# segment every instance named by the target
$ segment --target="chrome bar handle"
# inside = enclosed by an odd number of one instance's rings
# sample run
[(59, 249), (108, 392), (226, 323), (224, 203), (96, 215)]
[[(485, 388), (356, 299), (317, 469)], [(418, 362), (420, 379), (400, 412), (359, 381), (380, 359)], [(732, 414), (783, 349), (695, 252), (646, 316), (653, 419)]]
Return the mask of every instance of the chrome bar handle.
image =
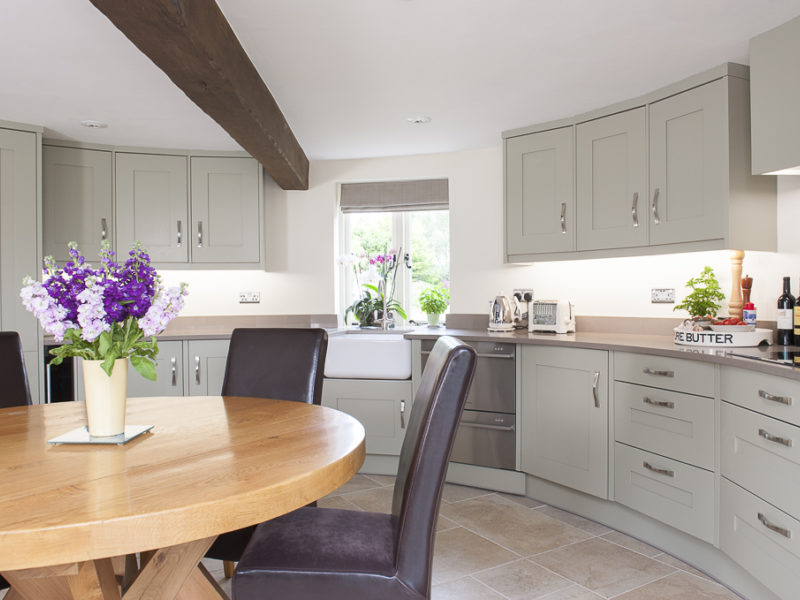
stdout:
[(633, 195), (632, 207), (631, 212), (632, 212), (633, 228), (639, 228), (638, 213), (638, 199), (639, 195), (638, 192), (634, 192)]
[(405, 416), (404, 418), (405, 410), (405, 400), (401, 400), (400, 403), (400, 421), (401, 429), (405, 429), (406, 425), (405, 424)]
[(101, 234), (101, 240), (106, 242), (108, 233), (107, 223), (107, 219), (105, 218), (101, 218), (100, 220)]
[(561, 202), (561, 206), (560, 221), (561, 231), (562, 235), (566, 233), (566, 203)]
[[(510, 359), (514, 359), (516, 355), (512, 354), (502, 354), (480, 353), (476, 353), (476, 358), (489, 358)], [(427, 354), (431, 354), (428, 351)], [(425, 354), (425, 352), (422, 353)]]
[(177, 385), (177, 361), (176, 357), (171, 357), (170, 361), (171, 365), (171, 385), (176, 388)]
[(202, 221), (198, 221), (197, 234), (197, 246), (198, 248), (202, 247), (203, 243), (203, 225)]
[(784, 396), (779, 396), (773, 395), (765, 391), (760, 389), (758, 392), (758, 396), (763, 399), (771, 401), (780, 403), (788, 406), (792, 406), (792, 397)]
[(763, 428), (759, 428), (758, 435), (768, 441), (780, 444), (789, 447), (793, 447), (793, 442), (791, 439), (773, 435), (768, 432)]
[(516, 431), (515, 425), (504, 426), (498, 425), (491, 425), (478, 423), (466, 422), (463, 421), (459, 423), (459, 427), (467, 427), (497, 431), (512, 432)]
[(201, 382), (200, 373), (200, 357), (196, 355), (194, 359), (195, 363), (195, 381), (198, 386)]
[(644, 397), (643, 400), (644, 403), (654, 406), (672, 409), (676, 408), (675, 407), (675, 403), (671, 401), (666, 401), (654, 400), (648, 397)]
[(791, 532), (789, 529), (778, 526), (771, 522), (763, 513), (759, 512), (757, 515), (758, 519), (764, 526), (772, 531), (777, 533), (782, 536), (788, 539), (792, 538)]
[(648, 461), (643, 461), (643, 467), (649, 470), (658, 474), (663, 475), (670, 477), (674, 477), (676, 473), (672, 470), (658, 467), (651, 465)]
[(177, 245), (179, 248), (182, 244), (182, 221), (178, 219), (177, 224)]
[(675, 376), (675, 372), (671, 370), (660, 370), (652, 369), (648, 367), (643, 368), (643, 373), (650, 375), (668, 377), (672, 378)]
[(600, 407), (600, 402), (598, 392), (598, 386), (600, 374), (599, 370), (593, 373), (592, 386), (592, 391), (594, 402), (594, 407)]
[(659, 188), (655, 188), (652, 203), (652, 207), (653, 221), (655, 225), (660, 224), (660, 218), (658, 212), (658, 200), (660, 191)]

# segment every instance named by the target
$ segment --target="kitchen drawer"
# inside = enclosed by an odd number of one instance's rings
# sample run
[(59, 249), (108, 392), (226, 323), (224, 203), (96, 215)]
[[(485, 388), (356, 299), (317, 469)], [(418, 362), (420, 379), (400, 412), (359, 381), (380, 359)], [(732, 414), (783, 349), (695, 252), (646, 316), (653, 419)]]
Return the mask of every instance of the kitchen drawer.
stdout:
[(730, 404), (721, 402), (721, 474), (796, 518), (800, 518), (800, 428)]
[[(800, 588), (800, 522), (722, 477), (720, 487), (720, 549), (781, 598), (787, 600), (797, 599)], [(784, 529), (783, 534), (768, 528), (768, 526)]]
[(623, 381), (710, 397), (715, 396), (714, 365), (697, 361), (651, 355), (614, 352), (614, 378), (619, 381)]
[(615, 501), (710, 543), (714, 543), (714, 526), (716, 518), (714, 511), (714, 473), (631, 447), (617, 442), (615, 446)]
[(760, 373), (746, 369), (725, 366), (720, 369), (720, 385), (721, 399), (800, 426), (800, 382), (782, 377)]
[(617, 441), (710, 470), (714, 469), (715, 429), (714, 424), (714, 399), (682, 393), (669, 391), (617, 381), (614, 385), (614, 405), (615, 435)]

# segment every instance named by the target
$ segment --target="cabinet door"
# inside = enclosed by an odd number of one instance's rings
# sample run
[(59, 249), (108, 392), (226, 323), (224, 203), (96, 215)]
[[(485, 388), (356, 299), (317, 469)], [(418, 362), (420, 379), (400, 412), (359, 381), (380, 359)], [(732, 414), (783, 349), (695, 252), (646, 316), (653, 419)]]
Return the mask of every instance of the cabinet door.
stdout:
[(505, 141), (506, 158), (506, 251), (507, 255), (571, 251), (575, 249), (575, 220), (574, 181), (573, 126), (511, 138)]
[(130, 365), (127, 388), (129, 397), (148, 396), (183, 396), (183, 343), (179, 341), (163, 341), (159, 344), (159, 354), (156, 361), (157, 380), (153, 381), (144, 378)]
[[(182, 362), (183, 353), (181, 341), (164, 341), (159, 343), (159, 354), (156, 361), (157, 379), (153, 381), (148, 380), (141, 376), (129, 363), (128, 368), (128, 374), (127, 393), (128, 397), (178, 396), (183, 395)], [(85, 401), (84, 391), (82, 359), (76, 358), (74, 362), (75, 394), (74, 400)]]
[[(40, 271), (37, 229), (38, 208), (37, 195), (38, 184), (37, 165), (37, 139), (35, 133), (0, 129), (0, 324), (3, 330), (14, 330), (19, 332), (24, 350), (40, 352), (36, 319), (24, 309), (19, 297), (22, 280), (27, 275), (35, 278)], [(38, 381), (38, 368), (28, 374), (31, 385)]]
[(521, 470), (527, 473), (602, 498), (608, 498), (608, 355), (606, 351), (564, 348), (522, 346), (521, 408)]
[(44, 253), (60, 261), (69, 260), (67, 244), (71, 241), (77, 242), (80, 250), (91, 261), (95, 261), (103, 240), (112, 241), (112, 217), (111, 152), (51, 146), (43, 146), (43, 209)]
[(253, 158), (213, 157), (191, 157), (192, 259), (193, 263), (258, 263), (261, 258), (260, 222), (262, 217), (260, 205), (259, 180), (259, 165)]
[(646, 109), (642, 107), (577, 125), (577, 211), (578, 227), (577, 250), (585, 250), (637, 246), (645, 246), (648, 242)]
[(399, 455), (402, 445), (411, 409), (412, 397), (412, 382), (408, 380), (400, 381), (356, 380), (342, 379), (324, 379), (322, 404), (346, 412), (361, 422), (365, 429), (366, 435), (365, 441), (367, 454)]
[(225, 371), (229, 344), (229, 340), (190, 340), (188, 343), (187, 370), (189, 395), (217, 395), (221, 394)]
[(188, 166), (186, 157), (178, 156), (150, 155), (118, 153), (116, 157), (116, 228), (118, 247), (123, 258), (128, 258), (125, 254), (137, 240), (147, 250), (153, 261), (161, 263), (187, 263), (189, 258), (187, 238), (189, 225), (188, 218)]
[(723, 238), (725, 232), (724, 225), (727, 221), (728, 167), (727, 86), (723, 80), (717, 80), (650, 105), (650, 244), (662, 244)]

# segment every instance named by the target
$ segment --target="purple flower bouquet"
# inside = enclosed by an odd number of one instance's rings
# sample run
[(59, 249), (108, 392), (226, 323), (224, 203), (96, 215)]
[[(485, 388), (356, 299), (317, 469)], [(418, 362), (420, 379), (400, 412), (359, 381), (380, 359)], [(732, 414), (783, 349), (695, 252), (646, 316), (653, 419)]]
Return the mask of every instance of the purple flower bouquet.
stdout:
[(69, 245), (71, 259), (62, 270), (51, 257), (46, 257), (43, 283), (26, 276), (20, 295), (25, 308), (38, 318), (44, 330), (64, 345), (51, 350), (51, 364), (60, 364), (66, 356), (76, 356), (88, 360), (103, 360), (102, 368), (110, 376), (116, 359), (128, 358), (135, 369), (147, 379), (156, 380), (155, 359), (159, 352), (155, 338), (182, 309), (187, 286), (183, 282), (179, 287), (165, 288), (147, 253), (137, 242), (123, 266), (113, 261), (114, 254), (106, 242), (100, 253), (101, 267), (93, 269), (72, 241)]

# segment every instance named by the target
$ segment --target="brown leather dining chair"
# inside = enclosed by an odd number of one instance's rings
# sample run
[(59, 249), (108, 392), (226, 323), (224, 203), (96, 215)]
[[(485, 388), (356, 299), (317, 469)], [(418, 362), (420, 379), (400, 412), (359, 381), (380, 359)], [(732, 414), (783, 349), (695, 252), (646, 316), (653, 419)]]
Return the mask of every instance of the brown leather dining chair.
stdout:
[[(31, 398), (20, 337), (16, 331), (0, 332), (0, 362), (2, 369), (1, 381), (3, 390), (0, 394), (0, 408), (29, 405), (31, 404)], [(9, 583), (0, 575), (0, 590), (7, 588)]]
[[(222, 389), (222, 396), (240, 396), (288, 400), (320, 405), (322, 396), (323, 378), (328, 336), (324, 329), (276, 328), (239, 328), (232, 331)], [(233, 563), (238, 561), (256, 526), (252, 526), (220, 535), (205, 555), (210, 558), (219, 559), (225, 561), (225, 575), (231, 577), (233, 570)]]
[(474, 372), (476, 356), (473, 349), (452, 337), (442, 336), (431, 352), (413, 404), (408, 428), (401, 452), (391, 514), (320, 508), (303, 508), (258, 526), (236, 568), (232, 583), (233, 597), (237, 600), (281, 599), (292, 600), (421, 600), (430, 598), (434, 533), (445, 475), (457, 427)]

